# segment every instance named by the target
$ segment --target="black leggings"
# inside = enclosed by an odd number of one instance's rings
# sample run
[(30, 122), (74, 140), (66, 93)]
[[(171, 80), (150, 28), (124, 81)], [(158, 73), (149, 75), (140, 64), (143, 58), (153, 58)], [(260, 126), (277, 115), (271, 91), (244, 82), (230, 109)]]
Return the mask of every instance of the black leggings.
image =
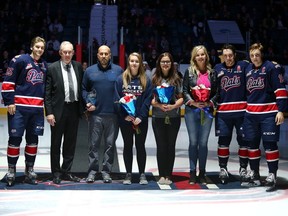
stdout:
[(122, 124), (120, 125), (120, 129), (122, 134), (124, 145), (124, 149), (123, 154), (126, 171), (127, 173), (131, 173), (132, 171), (133, 157), (133, 146), (134, 142), (133, 140), (135, 135), (135, 137), (136, 156), (137, 160), (139, 173), (143, 173), (145, 172), (146, 160), (146, 154), (145, 143), (147, 134), (148, 126), (148, 121), (146, 120), (147, 121), (143, 121), (139, 124), (140, 134), (136, 134), (136, 132), (134, 128), (133, 130), (132, 124)]
[(160, 177), (170, 177), (172, 174), (175, 158), (175, 148), (177, 136), (179, 131), (181, 122), (181, 118), (180, 117), (170, 118), (170, 120), (171, 124), (165, 124), (165, 118), (154, 118), (153, 116), (152, 120), (152, 124), (156, 142), (157, 148), (157, 159), (159, 174)]

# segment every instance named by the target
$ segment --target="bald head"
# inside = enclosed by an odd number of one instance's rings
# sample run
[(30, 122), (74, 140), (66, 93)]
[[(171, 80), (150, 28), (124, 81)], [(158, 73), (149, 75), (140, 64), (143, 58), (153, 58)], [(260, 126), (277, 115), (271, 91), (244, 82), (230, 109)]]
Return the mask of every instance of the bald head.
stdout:
[(99, 62), (103, 68), (106, 68), (108, 65), (111, 58), (111, 51), (109, 47), (105, 45), (103, 45), (98, 48), (98, 50), (97, 57)]

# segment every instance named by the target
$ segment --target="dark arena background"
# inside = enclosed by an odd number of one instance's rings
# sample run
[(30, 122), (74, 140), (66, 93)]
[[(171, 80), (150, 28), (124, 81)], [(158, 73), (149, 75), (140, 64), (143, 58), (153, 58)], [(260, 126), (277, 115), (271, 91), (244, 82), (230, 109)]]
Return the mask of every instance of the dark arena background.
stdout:
[[(230, 43), (236, 47), (238, 59), (249, 60), (247, 55), (249, 46), (256, 42), (261, 42), (265, 49), (264, 58), (279, 63), (285, 68), (285, 78), (288, 78), (288, 0), (245, 0), (241, 1), (231, 0), (209, 0), (205, 1), (191, 0), (109, 0), (105, 1), (65, 0), (7, 0), (0, 3), (0, 87), (10, 60), (16, 55), (30, 52), (30, 41), (35, 36), (41, 36), (46, 39), (47, 45), (44, 56), (49, 63), (59, 60), (59, 44), (65, 40), (72, 42), (76, 51), (74, 59), (82, 63), (87, 63), (89, 67), (97, 62), (96, 54), (99, 46), (106, 43), (112, 50), (113, 62), (125, 68), (127, 55), (132, 52), (138, 52), (142, 54), (147, 71), (152, 71), (155, 66), (158, 55), (164, 52), (170, 52), (179, 66), (179, 71), (183, 73), (189, 65), (192, 47), (202, 44), (208, 49), (212, 65), (222, 61), (220, 50), (223, 44)], [(18, 161), (16, 183), (13, 187), (7, 187), (4, 177), (7, 171), (7, 148), (8, 134), (6, 110), (0, 95), (0, 214), (9, 216), (24, 215), (73, 215), (94, 214), (125, 215), (129, 214), (154, 215), (158, 211), (166, 215), (173, 215), (185, 212), (209, 215), (237, 214), (284, 215), (282, 210), (287, 208), (288, 198), (288, 118), (280, 127), (281, 133), (279, 144), (280, 155), (277, 190), (270, 193), (265, 192), (265, 187), (245, 188), (241, 187), (239, 180), (238, 148), (234, 133), (230, 148), (230, 155), (228, 169), (230, 176), (228, 184), (221, 184), (218, 178), (219, 170), (217, 154), (218, 139), (215, 135), (214, 122), (209, 136), (207, 170), (208, 184), (204, 186), (199, 184), (189, 185), (188, 133), (183, 117), (176, 144), (176, 158), (171, 185), (161, 185), (157, 183), (159, 179), (156, 157), (156, 146), (150, 117), (146, 145), (147, 157), (146, 170), (148, 185), (140, 185), (136, 157), (133, 162), (132, 185), (122, 185), (125, 174), (125, 168), (123, 158), (123, 141), (120, 132), (116, 144), (117, 150), (112, 174), (113, 182), (105, 185), (99, 177), (93, 184), (86, 184), (88, 161), (87, 122), (84, 117), (80, 122), (75, 156), (72, 171), (82, 179), (78, 184), (64, 181), (59, 185), (53, 184), (50, 169), (50, 126), (46, 121), (44, 136), (40, 138), (35, 170), (38, 175), (39, 184), (34, 186), (23, 183), (25, 163), (23, 155), (25, 143), (21, 144), (20, 157)], [(263, 148), (260, 170), (261, 180), (265, 179), (268, 172)]]

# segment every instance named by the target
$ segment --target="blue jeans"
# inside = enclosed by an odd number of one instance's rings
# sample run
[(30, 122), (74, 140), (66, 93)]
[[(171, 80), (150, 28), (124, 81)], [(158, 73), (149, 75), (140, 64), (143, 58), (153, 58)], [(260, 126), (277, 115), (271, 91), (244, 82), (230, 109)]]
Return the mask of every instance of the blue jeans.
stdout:
[(197, 164), (197, 160), (199, 160), (199, 170), (204, 171), (205, 171), (207, 159), (208, 151), (208, 146), (207, 148), (208, 140), (213, 120), (214, 119), (207, 116), (207, 115), (203, 113), (205, 117), (203, 122), (201, 122), (201, 112), (197, 112), (196, 109), (186, 106), (185, 109), (185, 121), (188, 133), (189, 139), (189, 153), (190, 171), (195, 171), (196, 169)]

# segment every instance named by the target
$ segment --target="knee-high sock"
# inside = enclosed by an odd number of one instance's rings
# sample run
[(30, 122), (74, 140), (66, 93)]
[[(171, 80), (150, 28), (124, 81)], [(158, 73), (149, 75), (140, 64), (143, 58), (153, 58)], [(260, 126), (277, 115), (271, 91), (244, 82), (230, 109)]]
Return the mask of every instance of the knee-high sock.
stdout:
[(265, 150), (265, 154), (268, 167), (269, 171), (269, 173), (274, 173), (276, 175), (278, 169), (279, 157), (279, 152), (278, 147), (276, 142), (270, 142), (264, 141), (263, 144)]
[(261, 150), (259, 149), (248, 149), (248, 154), (249, 162), (251, 170), (253, 170), (259, 172), (260, 161), (261, 157)]
[(20, 137), (9, 137), (8, 145), (7, 150), (7, 157), (8, 165), (11, 166), (16, 166), (17, 162), (19, 158), (20, 152), (20, 145), (22, 141), (22, 138)]

